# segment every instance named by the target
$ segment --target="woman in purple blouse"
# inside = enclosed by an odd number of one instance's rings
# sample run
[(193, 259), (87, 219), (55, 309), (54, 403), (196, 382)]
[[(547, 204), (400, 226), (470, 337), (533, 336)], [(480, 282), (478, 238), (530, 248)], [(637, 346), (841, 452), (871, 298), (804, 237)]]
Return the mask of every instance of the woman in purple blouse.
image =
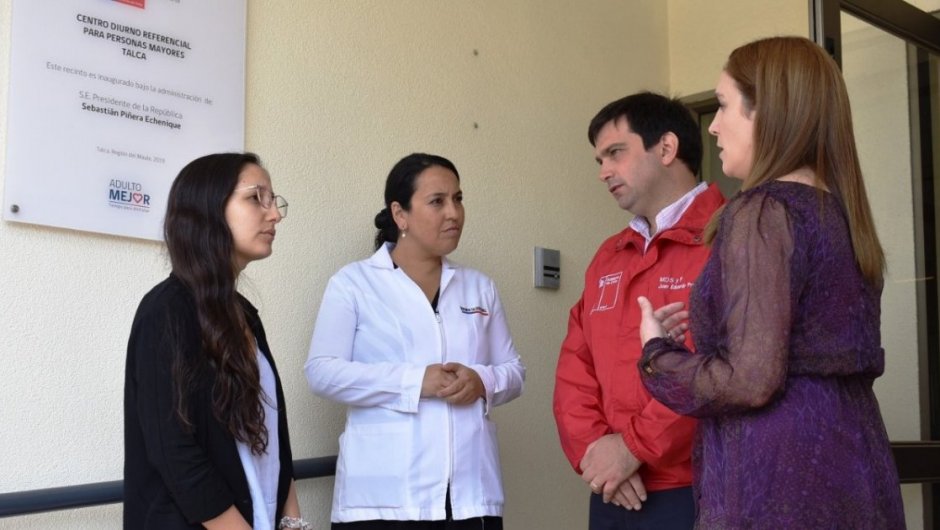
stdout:
[(717, 137), (724, 174), (743, 180), (742, 189), (712, 221), (707, 234), (713, 254), (698, 279), (691, 298), (689, 320), (698, 352), (692, 353), (670, 335), (684, 332), (685, 324), (675, 325), (687, 314), (674, 304), (654, 310), (641, 296), (644, 355), (639, 364), (644, 383), (653, 396), (677, 412), (701, 418), (693, 456), (695, 493), (698, 505), (697, 528), (897, 529), (905, 526), (897, 472), (872, 384), (885, 368), (880, 336), (880, 299), (885, 259), (875, 230), (859, 166), (845, 84), (835, 62), (811, 40), (793, 37), (775, 37), (746, 44), (731, 54), (715, 88), (720, 108), (708, 131)]

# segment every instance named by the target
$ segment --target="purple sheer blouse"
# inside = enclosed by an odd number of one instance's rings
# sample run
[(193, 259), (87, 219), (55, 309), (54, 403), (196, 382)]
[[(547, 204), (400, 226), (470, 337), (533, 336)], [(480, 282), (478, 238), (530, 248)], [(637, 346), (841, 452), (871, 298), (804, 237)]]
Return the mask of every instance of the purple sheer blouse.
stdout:
[(710, 258), (695, 285), (690, 302), (690, 323), (697, 354), (666, 338), (648, 341), (639, 368), (649, 393), (676, 412), (701, 418), (693, 454), (694, 485), (698, 504), (697, 528), (819, 528), (886, 529), (905, 528), (898, 478), (872, 383), (884, 370), (884, 353), (880, 341), (880, 288), (866, 284), (856, 263), (845, 216), (838, 200), (830, 194), (799, 183), (775, 181), (741, 193), (726, 205)]

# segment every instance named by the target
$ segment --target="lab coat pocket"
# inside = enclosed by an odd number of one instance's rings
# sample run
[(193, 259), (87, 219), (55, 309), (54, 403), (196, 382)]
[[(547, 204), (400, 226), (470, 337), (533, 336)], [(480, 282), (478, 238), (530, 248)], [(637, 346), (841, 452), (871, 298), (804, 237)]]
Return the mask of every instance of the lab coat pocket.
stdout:
[(411, 460), (412, 443), (409, 423), (380, 423), (376, 424), (349, 425), (340, 438), (340, 453), (337, 472), (343, 474), (341, 485), (341, 501), (344, 507), (385, 507), (394, 508), (404, 506), (407, 478), (408, 464)]

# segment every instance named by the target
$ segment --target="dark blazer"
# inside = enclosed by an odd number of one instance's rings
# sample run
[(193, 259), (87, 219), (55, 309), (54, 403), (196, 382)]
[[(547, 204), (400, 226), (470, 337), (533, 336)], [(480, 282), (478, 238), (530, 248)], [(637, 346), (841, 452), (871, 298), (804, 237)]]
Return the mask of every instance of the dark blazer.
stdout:
[[(234, 504), (249, 523), (253, 521), (252, 503), (247, 482), (234, 439), (212, 413), (210, 396), (215, 374), (209, 369), (197, 379), (188, 393), (188, 409), (192, 430), (186, 431), (176, 416), (172, 369), (177, 350), (188, 360), (202, 354), (200, 331), (192, 292), (173, 274), (144, 296), (135, 316), (128, 345), (125, 378), (124, 411), (125, 460), (124, 467), (124, 529), (203, 529), (201, 522), (216, 517)], [(293, 474), (292, 461), (282, 386), (257, 311), (248, 301), (238, 296), (261, 350), (271, 365), (276, 381), (279, 447), (267, 449), (279, 451), (280, 466), (277, 521), (281, 516)]]

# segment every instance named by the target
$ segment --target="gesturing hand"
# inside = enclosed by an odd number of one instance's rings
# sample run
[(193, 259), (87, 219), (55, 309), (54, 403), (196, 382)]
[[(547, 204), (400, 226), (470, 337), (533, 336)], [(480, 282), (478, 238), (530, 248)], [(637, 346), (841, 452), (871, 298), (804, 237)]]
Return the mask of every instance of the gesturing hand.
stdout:
[(684, 305), (681, 301), (671, 303), (654, 310), (651, 303), (646, 297), (640, 296), (637, 300), (641, 310), (640, 336), (641, 344), (645, 346), (646, 342), (652, 338), (669, 336), (677, 342), (685, 342), (685, 332), (688, 328), (687, 320), (689, 316), (689, 312), (683, 309)]

